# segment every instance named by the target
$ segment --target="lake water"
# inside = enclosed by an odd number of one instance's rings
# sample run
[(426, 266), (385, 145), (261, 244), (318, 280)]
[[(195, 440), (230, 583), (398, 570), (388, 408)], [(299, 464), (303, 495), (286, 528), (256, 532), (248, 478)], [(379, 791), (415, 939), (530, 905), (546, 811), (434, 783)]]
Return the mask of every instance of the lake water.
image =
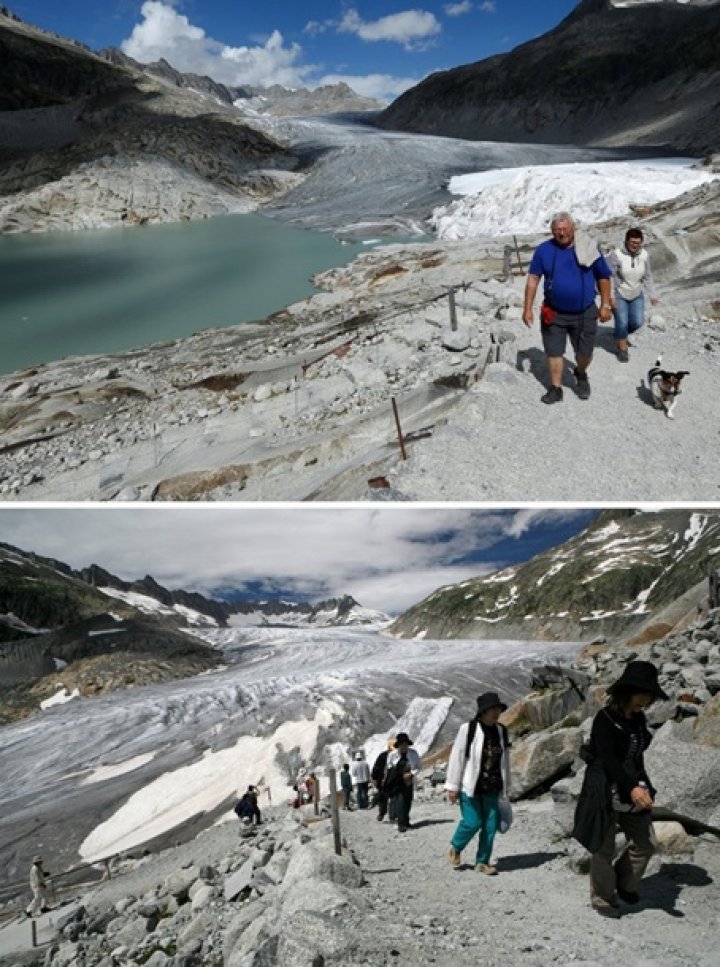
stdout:
[(73, 355), (107, 353), (190, 335), (200, 330), (257, 320), (316, 291), (309, 280), (313, 274), (351, 261), (367, 245), (341, 245), (335, 239), (254, 215), (235, 215), (191, 222), (134, 228), (0, 237), (0, 324), (2, 328), (1, 373)]

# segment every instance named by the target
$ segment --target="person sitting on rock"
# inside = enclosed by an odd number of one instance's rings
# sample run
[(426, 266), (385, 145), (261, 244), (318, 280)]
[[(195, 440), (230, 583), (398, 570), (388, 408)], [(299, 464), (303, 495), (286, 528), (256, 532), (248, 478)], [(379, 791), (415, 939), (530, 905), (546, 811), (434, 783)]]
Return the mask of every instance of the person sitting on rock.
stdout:
[(243, 794), (235, 805), (234, 810), (240, 819), (249, 823), (254, 820), (256, 824), (261, 824), (261, 816), (258, 804), (258, 791), (256, 786), (249, 785), (247, 791)]
[[(644, 754), (652, 739), (643, 710), (655, 700), (669, 698), (658, 683), (658, 671), (651, 662), (635, 660), (626, 665), (620, 678), (609, 687), (607, 704), (594, 716), (588, 745), (582, 756), (588, 763), (575, 813), (573, 835), (592, 855), (590, 874), (591, 905), (602, 916), (616, 918), (622, 916), (618, 898), (628, 904), (637, 904), (639, 884), (655, 848), (655, 839), (651, 814), (655, 791), (645, 769)], [(627, 843), (619, 857), (613, 862), (617, 827), (625, 834)]]
[(450, 863), (456, 867), (460, 865), (462, 851), (476, 834), (480, 832), (475, 861), (475, 870), (487, 875), (497, 875), (497, 867), (490, 863), (495, 836), (500, 824), (500, 796), (508, 798), (510, 787), (510, 744), (505, 726), (499, 723), (499, 716), (508, 709), (496, 692), (485, 692), (477, 698), (477, 711), (474, 719), (460, 727), (451, 752), (445, 785), (450, 803), (460, 803), (461, 818), (452, 838), (449, 853)]
[(49, 912), (47, 889), (48, 885), (48, 873), (44, 870), (42, 856), (36, 855), (33, 860), (30, 870), (30, 886), (33, 898), (32, 902), (26, 910), (27, 917), (35, 917), (42, 913)]

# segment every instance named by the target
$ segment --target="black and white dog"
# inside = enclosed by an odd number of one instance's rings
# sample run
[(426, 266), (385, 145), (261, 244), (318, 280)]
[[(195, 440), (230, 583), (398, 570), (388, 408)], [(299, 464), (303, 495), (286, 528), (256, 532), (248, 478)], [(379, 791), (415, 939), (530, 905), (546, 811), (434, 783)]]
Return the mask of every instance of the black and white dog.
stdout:
[(678, 395), (682, 392), (682, 381), (689, 371), (681, 371), (671, 372), (661, 368), (662, 356), (658, 356), (654, 366), (647, 373), (648, 385), (652, 394), (653, 404), (656, 409), (664, 409), (666, 417), (673, 419), (673, 411), (676, 404)]

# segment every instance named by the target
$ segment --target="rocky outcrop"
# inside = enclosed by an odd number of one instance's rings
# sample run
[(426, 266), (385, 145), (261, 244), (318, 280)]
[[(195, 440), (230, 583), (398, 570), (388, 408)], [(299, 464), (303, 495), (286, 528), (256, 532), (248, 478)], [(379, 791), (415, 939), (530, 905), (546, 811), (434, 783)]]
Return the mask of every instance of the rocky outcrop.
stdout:
[(179, 220), (254, 209), (262, 202), (280, 195), (300, 181), (297, 158), (269, 137), (249, 128), (232, 105), (185, 87), (178, 87), (126, 64), (120, 67), (80, 47), (0, 15), (0, 144), (0, 232), (60, 230)]
[(720, 22), (720, 8), (716, 4), (697, 6), (669, 3), (614, 5), (608, 0), (584, 0), (557, 28), (504, 54), (432, 75), (394, 101), (381, 115), (378, 124), (388, 128), (471, 139), (616, 145), (661, 145), (681, 152), (702, 153), (717, 150), (720, 113), (715, 92), (720, 81), (716, 44)]

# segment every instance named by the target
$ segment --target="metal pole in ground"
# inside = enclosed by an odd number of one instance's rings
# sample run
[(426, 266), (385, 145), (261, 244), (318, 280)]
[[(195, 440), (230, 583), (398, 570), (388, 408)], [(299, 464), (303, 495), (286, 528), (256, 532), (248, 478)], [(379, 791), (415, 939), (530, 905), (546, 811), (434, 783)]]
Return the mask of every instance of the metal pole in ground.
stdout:
[(395, 397), (391, 398), (391, 399), (396, 425), (398, 437), (402, 458), (404, 460), (408, 459), (405, 448), (403, 435), (400, 423), (399, 414)]
[(334, 768), (329, 768), (328, 774), (330, 790), (331, 810), (331, 817), (334, 841), (334, 847), (336, 855), (341, 855), (340, 823), (337, 796), (336, 771)]
[(37, 926), (34, 917), (31, 921), (31, 930), (32, 946), (37, 948)]
[(313, 787), (314, 815), (317, 816), (319, 815), (320, 794), (320, 780), (316, 777)]
[(513, 239), (517, 256), (518, 263), (521, 275), (525, 276), (525, 273), (522, 262), (521, 258), (518, 244), (517, 239), (515, 235), (513, 235)]
[(456, 332), (458, 327), (455, 298), (455, 293), (453, 288), (450, 288), (448, 292), (449, 302), (450, 318), (451, 330)]

